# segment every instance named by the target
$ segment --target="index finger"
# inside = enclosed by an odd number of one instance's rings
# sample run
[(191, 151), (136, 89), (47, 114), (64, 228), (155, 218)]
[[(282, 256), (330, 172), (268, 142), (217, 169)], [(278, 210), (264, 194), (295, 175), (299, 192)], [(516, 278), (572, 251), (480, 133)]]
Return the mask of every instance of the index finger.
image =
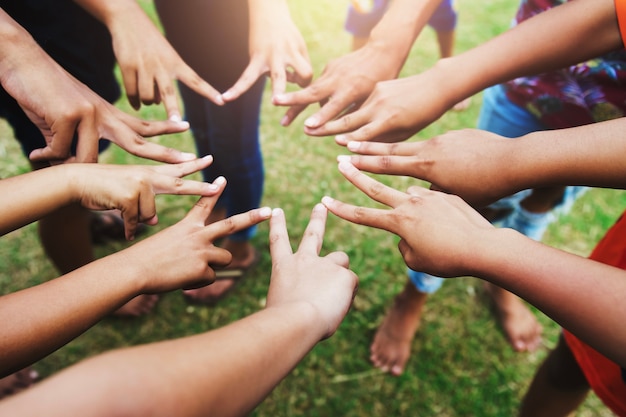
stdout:
[(197, 93), (205, 97), (217, 105), (223, 105), (224, 101), (221, 94), (189, 67), (185, 65), (181, 72), (177, 73), (177, 79)]
[(395, 208), (406, 200), (406, 194), (385, 185), (369, 177), (361, 172), (349, 162), (341, 160), (339, 163), (338, 167), (340, 171), (350, 182), (367, 195), (374, 200), (385, 205)]
[(269, 237), (270, 245), (270, 251), (273, 263), (274, 263), (286, 256), (289, 256), (293, 254), (289, 239), (284, 212), (282, 209), (277, 208), (272, 212), (272, 216), (270, 220), (270, 233)]
[(305, 230), (303, 237), (299, 246), (299, 250), (306, 252), (315, 252), (318, 256), (322, 247), (327, 215), (327, 208), (321, 204), (317, 204), (313, 209), (310, 220)]
[(238, 98), (243, 94), (266, 72), (263, 67), (262, 63), (256, 59), (252, 59), (239, 78), (232, 87), (222, 94), (223, 100), (227, 102), (233, 101)]
[(270, 218), (272, 213), (271, 207), (263, 207), (262, 208), (254, 209), (247, 212), (231, 216), (225, 219), (211, 224), (206, 227), (210, 231), (211, 241), (228, 236), (236, 232), (252, 226)]

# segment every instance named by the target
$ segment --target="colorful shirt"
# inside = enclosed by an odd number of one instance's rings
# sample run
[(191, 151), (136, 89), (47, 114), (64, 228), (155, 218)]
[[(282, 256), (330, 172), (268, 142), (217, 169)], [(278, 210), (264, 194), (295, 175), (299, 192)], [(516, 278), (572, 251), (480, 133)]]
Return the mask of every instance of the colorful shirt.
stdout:
[[(519, 78), (504, 84), (509, 99), (514, 103), (526, 109), (536, 116), (547, 128), (554, 129), (565, 128), (604, 121), (624, 116), (626, 112), (626, 51), (622, 50), (564, 69), (535, 76)], [(566, 0), (522, 0), (515, 19), (517, 24), (535, 15), (564, 3)]]

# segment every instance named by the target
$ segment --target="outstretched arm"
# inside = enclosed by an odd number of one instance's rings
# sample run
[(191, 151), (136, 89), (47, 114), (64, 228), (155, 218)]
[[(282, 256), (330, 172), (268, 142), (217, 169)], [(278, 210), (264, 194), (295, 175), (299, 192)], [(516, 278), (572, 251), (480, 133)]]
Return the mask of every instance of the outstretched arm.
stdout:
[(327, 209), (319, 204), (313, 211), (308, 228), (297, 252), (292, 253), (282, 211), (275, 209), (271, 221), (270, 240), (273, 266), (266, 308), (220, 329), (181, 339), (115, 351), (90, 359), (0, 403), (0, 411), (14, 416), (19, 412), (32, 415), (43, 413), (49, 416), (75, 414), (94, 416), (127, 415), (175, 416), (246, 416), (296, 365), (320, 340), (333, 334), (349, 309), (357, 284), (357, 277), (348, 269), (348, 259), (345, 254), (336, 252), (320, 257)]
[(364, 175), (348, 162), (338, 165), (343, 175), (358, 188), (375, 200), (392, 208), (388, 210), (352, 206), (326, 196), (322, 201), (331, 212), (348, 221), (389, 231), (401, 237), (398, 247), (407, 265), (413, 269), (444, 277), (474, 276), (487, 280), (524, 298), (590, 345), (622, 366), (626, 366), (626, 332), (622, 323), (626, 313), (626, 305), (619, 300), (626, 291), (626, 271), (599, 263), (546, 246), (526, 237), (511, 229), (495, 228), (457, 196), (413, 186), (405, 193), (390, 188)]
[(359, 169), (373, 173), (409, 176), (430, 182), (436, 189), (458, 195), (476, 207), (485, 206), (501, 198), (525, 189), (570, 185), (582, 185), (626, 189), (626, 162), (622, 157), (626, 152), (626, 142), (624, 138), (626, 119), (620, 118), (614, 120), (568, 129), (534, 132), (515, 139), (504, 138), (489, 132), (473, 129), (451, 131), (431, 139), (423, 141), (390, 144), (352, 141), (346, 147), (357, 155), (342, 155), (340, 159), (349, 161)]
[(561, 68), (587, 60), (624, 47), (619, 30), (613, 0), (579, 0), (560, 5), (523, 22), (510, 30), (477, 47), (453, 57), (440, 60), (430, 69), (420, 74), (402, 79), (380, 82), (360, 109), (315, 129), (307, 129), (305, 133), (316, 136), (342, 135), (336, 139), (342, 144), (350, 140), (394, 142), (404, 140), (437, 119), (456, 103), (490, 86), (522, 76), (536, 74)]
[(147, 105), (162, 102), (170, 120), (181, 121), (181, 115), (174, 81), (179, 80), (197, 93), (217, 104), (224, 104), (220, 94), (185, 63), (138, 4), (136, 0), (73, 0), (108, 27), (112, 37), (114, 53), (120, 66), (126, 92), (131, 105), (138, 110), (142, 102)]
[(216, 240), (269, 218), (271, 213), (269, 208), (258, 209), (204, 226), (226, 182), (222, 177), (214, 183), (218, 188), (218, 194), (208, 197), (202, 197), (185, 218), (175, 225), (126, 249), (91, 263), (58, 278), (40, 285), (0, 297), (1, 334), (0, 349), (3, 353), (0, 359), (0, 375), (7, 375), (35, 362), (77, 337), (100, 320), (139, 294), (159, 293), (176, 289), (195, 287), (210, 284), (215, 278), (214, 266), (226, 266), (232, 259), (231, 253), (212, 244)]
[(212, 156), (207, 157), (180, 164), (155, 166), (130, 166), (95, 164), (68, 164), (58, 165), (2, 180), (0, 180), (0, 195), (11, 197), (4, 199), (0, 224), (0, 234), (5, 234), (39, 219), (59, 208), (74, 202), (93, 210), (119, 209), (125, 222), (126, 235), (130, 240), (134, 235), (138, 222), (157, 224), (157, 216), (154, 198), (157, 194), (211, 195), (217, 193), (217, 185), (202, 182), (181, 179), (185, 176), (205, 168), (211, 164)]
[(406, 0), (394, 0), (380, 21), (373, 30), (367, 43), (361, 48), (329, 63), (321, 76), (308, 87), (300, 91), (273, 97), (274, 104), (290, 107), (282, 121), (282, 125), (289, 125), (310, 103), (322, 103), (322, 108), (305, 121), (305, 131), (314, 130), (353, 106), (359, 106), (372, 92), (377, 82), (396, 78), (405, 62), (413, 43), (439, 4), (441, 0), (426, 0), (422, 1)]

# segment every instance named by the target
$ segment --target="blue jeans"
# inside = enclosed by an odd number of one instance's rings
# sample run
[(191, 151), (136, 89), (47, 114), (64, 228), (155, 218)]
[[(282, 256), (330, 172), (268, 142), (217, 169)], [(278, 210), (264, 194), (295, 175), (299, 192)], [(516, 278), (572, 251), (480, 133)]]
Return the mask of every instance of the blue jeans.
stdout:
[[(227, 217), (259, 207), (263, 193), (264, 171), (259, 139), (260, 106), (265, 83), (264, 77), (255, 83), (252, 88), (235, 101), (219, 107), (183, 85), (179, 86), (185, 109), (185, 117), (189, 122), (199, 156), (210, 154), (215, 158), (213, 164), (203, 171), (204, 180), (211, 181), (222, 174), (227, 180), (227, 185), (217, 204), (217, 208), (226, 210)], [(192, 67), (200, 76), (219, 91), (223, 92), (234, 84), (247, 66), (249, 61), (248, 33), (249, 29), (248, 2), (244, 0), (155, 0), (155, 5), (168, 39), (186, 63)], [(252, 227), (228, 237), (234, 240), (247, 241), (254, 235), (256, 228)]]
[[(537, 131), (548, 130), (532, 114), (525, 109), (509, 101), (502, 86), (498, 85), (486, 89), (483, 93), (483, 102), (477, 128), (510, 138), (516, 138)], [(541, 240), (544, 232), (548, 225), (556, 219), (555, 214), (567, 212), (578, 197), (585, 191), (587, 187), (566, 187), (564, 196), (551, 212), (543, 213), (532, 213), (521, 207), (520, 202), (532, 192), (527, 189), (493, 203), (490, 207), (496, 209), (508, 209), (512, 212), (497, 222), (500, 226), (514, 229), (535, 240)], [(441, 286), (444, 279), (409, 269), (407, 275), (418, 291), (425, 293), (435, 293)]]

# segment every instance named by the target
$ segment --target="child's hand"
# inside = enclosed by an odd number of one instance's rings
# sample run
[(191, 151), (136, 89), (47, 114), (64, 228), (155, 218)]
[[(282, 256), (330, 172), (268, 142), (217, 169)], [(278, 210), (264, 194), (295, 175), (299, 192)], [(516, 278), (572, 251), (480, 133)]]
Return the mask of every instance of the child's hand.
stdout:
[(406, 194), (386, 186), (365, 175), (347, 162), (343, 162), (338, 165), (341, 173), (359, 189), (376, 201), (391, 207), (391, 210), (374, 209), (349, 205), (327, 197), (323, 198), (323, 203), (332, 213), (348, 221), (389, 231), (401, 237), (398, 247), (407, 265), (413, 269), (444, 277), (464, 276), (471, 273), (473, 261), (480, 250), (480, 244), (488, 240), (490, 230), (495, 230), (491, 224), (469, 206), (459, 197), (418, 187), (411, 187)]
[(195, 195), (214, 195), (219, 189), (218, 185), (190, 180), (183, 180), (182, 177), (203, 169), (210, 165), (213, 159), (211, 155), (197, 160), (172, 165), (146, 166), (132, 165), (134, 166), (94, 164), (67, 164), (62, 167), (68, 172), (68, 182), (72, 188), (76, 200), (83, 206), (89, 209), (96, 210), (119, 209), (125, 224), (126, 238), (133, 239), (138, 221), (153, 225), (158, 221), (155, 203), (155, 195), (160, 194)]
[(426, 141), (410, 142), (392, 144), (351, 141), (346, 144), (347, 149), (359, 155), (339, 156), (338, 159), (348, 161), (360, 170), (378, 174), (387, 174), (409, 176), (430, 182), (435, 189), (458, 195), (474, 207), (482, 207), (521, 190), (516, 187), (516, 183), (507, 172), (511, 172), (515, 152), (511, 148), (513, 141), (489, 132), (475, 129), (465, 129), (456, 131), (451, 131)]
[(271, 217), (271, 209), (267, 207), (251, 210), (208, 225), (206, 225), (208, 218), (225, 186), (226, 182), (221, 176), (214, 183), (218, 188), (217, 193), (211, 196), (202, 197), (189, 212), (186, 217), (176, 224), (112, 256), (124, 257), (128, 267), (138, 269), (134, 274), (142, 283), (140, 293), (156, 293), (178, 289), (189, 289), (211, 284), (215, 279), (214, 267), (228, 266), (232, 259), (231, 253), (214, 245), (215, 241), (267, 219)]
[(358, 277), (349, 269), (349, 259), (344, 252), (333, 252), (323, 257), (319, 256), (323, 241), (327, 210), (319, 203), (313, 210), (309, 224), (305, 232), (297, 252), (292, 252), (282, 210), (274, 210), (270, 224), (270, 247), (272, 258), (272, 275), (267, 300), (267, 308), (290, 304), (301, 304), (311, 306), (316, 310), (318, 318), (315, 329), (320, 331), (320, 339), (331, 336), (336, 330), (349, 309), (357, 289)]

